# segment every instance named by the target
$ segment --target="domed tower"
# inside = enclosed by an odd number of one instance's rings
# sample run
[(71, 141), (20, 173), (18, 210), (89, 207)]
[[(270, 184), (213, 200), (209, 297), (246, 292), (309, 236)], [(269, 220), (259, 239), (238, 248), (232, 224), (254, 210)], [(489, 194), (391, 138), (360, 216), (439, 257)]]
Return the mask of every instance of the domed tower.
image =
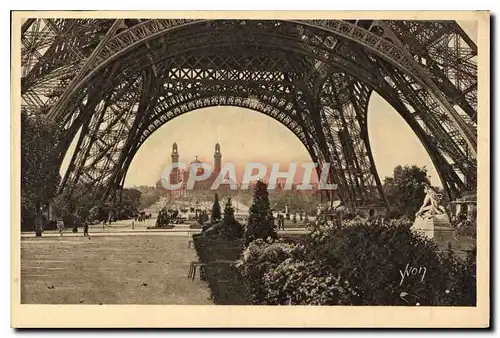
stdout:
[[(202, 163), (198, 158), (198, 156), (196, 156), (195, 160), (190, 163), (189, 170), (189, 175), (204, 176), (205, 172), (204, 168), (202, 167)], [(206, 182), (205, 180), (201, 180), (203, 181), (198, 181), (194, 182), (193, 190), (200, 190), (205, 188)]]
[(215, 146), (214, 159), (214, 174), (217, 175), (220, 173), (221, 169), (221, 158), (222, 156), (220, 150), (220, 144), (218, 143), (217, 142)]
[(172, 152), (171, 156), (172, 160), (172, 163), (174, 163), (178, 162), (179, 157), (178, 152), (178, 146), (176, 142), (174, 142), (172, 146)]
[[(178, 146), (176, 142), (174, 142), (172, 148), (171, 158), (171, 162), (172, 164), (180, 162), (179, 161)], [(171, 172), (170, 176), (170, 180), (171, 184), (177, 184), (179, 181), (179, 169), (178, 167), (174, 167)]]
[(194, 167), (196, 168), (196, 175), (199, 176), (203, 175), (204, 174), (204, 170), (201, 166), (202, 162), (198, 159), (198, 156), (196, 156), (195, 160), (191, 162), (190, 167), (191, 171), (193, 166)]

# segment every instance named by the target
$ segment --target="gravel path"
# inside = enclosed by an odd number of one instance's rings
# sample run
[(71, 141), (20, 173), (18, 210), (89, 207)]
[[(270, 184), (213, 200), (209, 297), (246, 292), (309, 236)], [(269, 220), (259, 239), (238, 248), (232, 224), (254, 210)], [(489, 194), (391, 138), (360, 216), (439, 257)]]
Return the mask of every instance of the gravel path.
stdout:
[(93, 236), (89, 239), (82, 236), (45, 236), (41, 238), (22, 238), (21, 243), (21, 303), (56, 304), (191, 304), (195, 305), (212, 304), (208, 287), (205, 282), (200, 281), (198, 277), (193, 281), (187, 279), (190, 262), (198, 259), (193, 248), (188, 248), (189, 237), (185, 234), (172, 236), (138, 235), (130, 236)]

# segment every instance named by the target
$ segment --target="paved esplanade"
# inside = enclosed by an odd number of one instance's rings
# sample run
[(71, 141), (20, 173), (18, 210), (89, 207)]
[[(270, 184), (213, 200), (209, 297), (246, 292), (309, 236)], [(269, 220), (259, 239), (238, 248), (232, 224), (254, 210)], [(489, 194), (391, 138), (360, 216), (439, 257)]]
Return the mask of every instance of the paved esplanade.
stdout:
[(190, 262), (197, 259), (194, 247), (188, 247), (189, 238), (185, 233), (180, 236), (164, 236), (139, 234), (135, 235), (104, 235), (91, 234), (90, 239), (82, 236), (58, 236), (45, 233), (43, 238), (30, 237), (21, 239), (21, 303), (63, 304), (182, 304), (212, 304), (207, 284), (197, 278), (193, 281), (187, 279)]

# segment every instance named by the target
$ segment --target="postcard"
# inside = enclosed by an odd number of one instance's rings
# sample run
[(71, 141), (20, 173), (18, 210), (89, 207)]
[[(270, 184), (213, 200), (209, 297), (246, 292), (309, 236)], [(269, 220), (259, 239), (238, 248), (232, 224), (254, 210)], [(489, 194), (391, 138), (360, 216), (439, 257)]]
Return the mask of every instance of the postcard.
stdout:
[(253, 11), (249, 12), (89, 11), (12, 11), (12, 216), (11, 325), (16, 328), (51, 327), (288, 327), (445, 327), (489, 327), (490, 183), (489, 12), (485, 11), (353, 11), (349, 12)]

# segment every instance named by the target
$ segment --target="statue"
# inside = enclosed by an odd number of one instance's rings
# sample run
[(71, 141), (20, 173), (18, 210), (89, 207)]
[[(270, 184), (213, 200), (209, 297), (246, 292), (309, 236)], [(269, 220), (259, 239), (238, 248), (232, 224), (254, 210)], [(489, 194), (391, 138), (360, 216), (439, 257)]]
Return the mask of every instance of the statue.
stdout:
[(448, 216), (444, 207), (440, 205), (441, 195), (434, 191), (430, 185), (426, 184), (425, 187), (426, 196), (420, 209), (415, 215), (416, 217), (412, 229), (419, 231), (429, 238), (434, 240), (442, 250), (447, 250), (451, 245), (455, 245), (457, 241), (454, 229), (451, 225)]
[(415, 214), (416, 218), (420, 217), (425, 219), (430, 218), (436, 215), (441, 215), (446, 213), (445, 208), (439, 205), (439, 200), (440, 202), (442, 196), (434, 191), (434, 190), (431, 186), (426, 184), (425, 187), (425, 191), (426, 195), (424, 199), (423, 203), (418, 212)]

